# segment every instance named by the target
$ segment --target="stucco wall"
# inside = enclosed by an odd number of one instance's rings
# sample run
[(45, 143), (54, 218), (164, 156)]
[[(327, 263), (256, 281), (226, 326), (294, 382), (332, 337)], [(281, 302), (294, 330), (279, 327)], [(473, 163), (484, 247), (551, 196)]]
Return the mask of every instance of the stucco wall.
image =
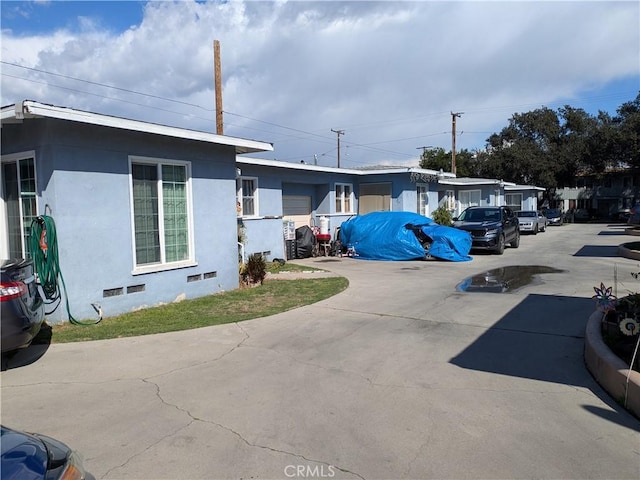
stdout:
[[(36, 170), (39, 193), (37, 213), (50, 214), (56, 222), (61, 268), (67, 288), (72, 315), (78, 319), (96, 317), (91, 303), (99, 304), (104, 315), (108, 316), (181, 298), (192, 298), (238, 287), (235, 194), (235, 153), (233, 148), (101, 127), (97, 127), (56, 120), (26, 121), (19, 129), (22, 133), (14, 138), (19, 140), (12, 144), (10, 132), (3, 127), (3, 152), (36, 149)], [(190, 162), (194, 258), (197, 265), (172, 270), (134, 275), (134, 254), (130, 198), (129, 155)], [(66, 310), (61, 307), (47, 318), (53, 322), (67, 320)], [(105, 290), (122, 289), (122, 295), (104, 297)], [(127, 293), (128, 288), (142, 285), (142, 291)], [(206, 272), (211, 278), (201, 278)]]
[[(335, 214), (335, 183), (352, 183), (355, 192), (357, 185), (355, 175), (339, 174), (329, 172), (307, 171), (240, 163), (242, 176), (258, 177), (258, 198), (259, 208), (257, 217), (244, 217), (242, 221), (245, 229), (245, 249), (247, 257), (252, 253), (271, 252), (265, 256), (269, 261), (275, 258), (285, 258), (282, 217), (283, 213), (282, 195), (301, 195), (311, 197), (311, 221), (319, 225), (319, 216), (329, 216), (331, 234), (333, 235), (336, 227), (352, 215)], [(356, 203), (353, 210), (358, 209)]]
[(531, 192), (524, 191), (522, 192), (523, 198), (523, 203), (522, 210), (538, 210), (537, 197), (535, 191)]

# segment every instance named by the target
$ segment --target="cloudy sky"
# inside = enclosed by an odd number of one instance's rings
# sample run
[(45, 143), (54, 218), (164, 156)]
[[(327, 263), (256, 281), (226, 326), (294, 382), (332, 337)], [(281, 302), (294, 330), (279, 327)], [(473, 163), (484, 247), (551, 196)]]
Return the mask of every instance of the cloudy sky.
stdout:
[(635, 99), (640, 89), (640, 1), (603, 2), (388, 1), (175, 1), (1, 1), (1, 104), (8, 105), (27, 99), (112, 115), (199, 130), (215, 132), (215, 104), (212, 42), (220, 40), (221, 50), (225, 134), (273, 143), (275, 150), (260, 157), (336, 167), (338, 135), (331, 130), (341, 130), (341, 167), (387, 164), (416, 165), (423, 147), (452, 148), (452, 112), (462, 114), (457, 119), (457, 149), (481, 149), (489, 135), (504, 128), (513, 114), (546, 106), (555, 110), (567, 104), (594, 114), (601, 110), (614, 114), (620, 104)]

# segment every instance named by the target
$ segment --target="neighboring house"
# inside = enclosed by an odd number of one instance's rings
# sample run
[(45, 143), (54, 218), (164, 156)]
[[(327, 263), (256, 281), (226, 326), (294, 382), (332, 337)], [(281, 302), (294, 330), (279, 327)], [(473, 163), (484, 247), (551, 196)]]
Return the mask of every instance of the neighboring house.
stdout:
[[(538, 209), (538, 195), (546, 189), (540, 187), (521, 185), (496, 179), (468, 178), (457, 178), (440, 180), (441, 189), (441, 197), (447, 200), (450, 209), (456, 217), (466, 208), (472, 206), (508, 206), (514, 211)], [(448, 189), (442, 191), (443, 186)]]
[(406, 211), (417, 212), (427, 216), (438, 207), (437, 176), (454, 178), (452, 174), (443, 174), (430, 170), (406, 167), (363, 169), (346, 169), (251, 158), (237, 159), (239, 174), (237, 181), (237, 192), (238, 214), (244, 229), (246, 255), (261, 253), (268, 259), (285, 258), (283, 238), (283, 221), (293, 221), (296, 228), (306, 225), (319, 227), (321, 216), (329, 220), (330, 233), (334, 236), (337, 227), (352, 216), (377, 211)]
[[(56, 222), (61, 269), (64, 276), (72, 315), (78, 320), (95, 317), (94, 304), (106, 317), (140, 308), (238, 288), (238, 254), (261, 253), (267, 260), (286, 257), (283, 222), (319, 227), (324, 220), (334, 237), (337, 228), (350, 217), (375, 211), (412, 211), (429, 217), (441, 205), (449, 209), (454, 216), (470, 205), (509, 205), (514, 209), (536, 209), (540, 188), (518, 185), (493, 179), (456, 178), (454, 174), (412, 167), (371, 167), (364, 169), (344, 169), (243, 157), (237, 155), (273, 151), (272, 144), (96, 114), (29, 101), (1, 109), (0, 258), (27, 256), (27, 241), (32, 220), (39, 215), (50, 215)], [(68, 318), (62, 306), (48, 318), (55, 323)]]
[[(38, 215), (50, 215), (56, 222), (61, 270), (65, 280), (72, 315), (77, 319), (92, 318), (96, 315), (92, 304), (99, 305), (104, 315), (109, 316), (152, 305), (238, 288), (236, 189), (236, 158), (238, 154), (271, 151), (274, 147), (267, 143), (153, 124), (53, 106), (31, 101), (25, 101), (1, 109), (1, 134), (0, 257), (5, 258), (27, 255), (26, 243), (31, 222)], [(54, 322), (68, 319), (63, 305), (47, 318)]]
[(292, 221), (296, 226), (320, 226), (321, 218), (328, 219), (332, 237), (344, 221), (355, 215), (378, 211), (404, 211), (415, 212), (429, 217), (442, 204), (456, 216), (466, 207), (474, 205), (510, 205), (514, 210), (537, 209), (538, 194), (543, 188), (518, 185), (493, 179), (456, 178), (453, 174), (412, 167), (371, 167), (364, 169), (350, 169), (326, 167), (244, 157), (238, 159), (237, 197), (239, 218), (244, 228), (244, 249), (247, 256), (253, 253), (261, 253), (269, 260), (275, 258), (286, 258), (283, 236), (283, 222)]
[(543, 187), (531, 186), (525, 185), (509, 184), (505, 183), (504, 202), (503, 204), (509, 206), (513, 211), (528, 210), (539, 210), (541, 207), (539, 200), (545, 190)]
[(615, 218), (619, 211), (630, 208), (640, 201), (640, 171), (630, 168), (618, 168), (609, 170), (599, 175), (581, 175), (576, 177), (573, 185), (556, 189), (550, 192), (552, 206), (568, 211), (572, 209), (587, 209), (594, 217), (605, 218)]

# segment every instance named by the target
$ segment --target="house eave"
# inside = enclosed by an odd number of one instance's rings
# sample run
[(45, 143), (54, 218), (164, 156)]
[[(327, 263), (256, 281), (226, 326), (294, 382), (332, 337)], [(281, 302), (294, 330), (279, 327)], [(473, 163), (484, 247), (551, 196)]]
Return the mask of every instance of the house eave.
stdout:
[(446, 185), (461, 186), (471, 186), (492, 185), (496, 185), (503, 186), (506, 190), (506, 188), (516, 186), (515, 183), (503, 181), (504, 180), (494, 179), (472, 178), (467, 177), (463, 178), (443, 179), (439, 182)]
[(546, 189), (542, 187), (525, 185), (519, 185), (515, 184), (517, 185), (505, 185), (505, 191), (527, 190), (545, 191)]
[(3, 124), (17, 123), (27, 118), (51, 118), (87, 124), (159, 135), (234, 147), (236, 154), (259, 153), (257, 152), (273, 151), (273, 145), (269, 143), (180, 128), (100, 114), (46, 104), (33, 101), (26, 100), (18, 104), (2, 107), (0, 118)]
[(330, 173), (350, 174), (351, 175), (362, 176), (388, 174), (401, 174), (422, 173), (440, 177), (443, 175), (454, 175), (439, 172), (434, 170), (429, 170), (412, 167), (401, 167), (373, 169), (354, 169), (331, 167), (315, 165), (303, 163), (295, 163), (283, 161), (244, 157), (237, 157), (235, 161), (239, 164), (262, 166), (294, 170), (311, 171)]

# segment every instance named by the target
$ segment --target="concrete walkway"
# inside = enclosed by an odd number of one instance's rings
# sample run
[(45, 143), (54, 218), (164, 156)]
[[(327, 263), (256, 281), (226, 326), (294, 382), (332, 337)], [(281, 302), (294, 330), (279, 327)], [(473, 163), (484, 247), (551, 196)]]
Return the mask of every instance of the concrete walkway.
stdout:
[[(311, 306), (252, 321), (161, 335), (73, 344), (51, 345), (45, 353), (32, 348), (13, 359), (12, 368), (2, 373), (2, 423), (15, 428), (45, 433), (70, 443), (84, 454), (87, 468), (97, 479), (275, 479), (298, 478), (423, 479), (640, 479), (640, 422), (621, 408), (597, 385), (583, 364), (585, 322), (594, 308), (593, 285), (612, 284), (616, 266), (619, 294), (640, 288), (629, 273), (640, 270), (636, 261), (617, 257), (617, 245), (625, 241), (623, 225), (570, 224), (522, 238), (520, 249), (507, 249), (502, 256), (475, 254), (473, 262), (372, 262), (343, 258), (320, 258), (301, 261), (348, 277), (351, 286), (339, 295)], [(454, 287), (466, 277), (507, 265), (548, 265), (564, 271), (540, 276), (539, 280), (512, 293), (458, 293)]]

